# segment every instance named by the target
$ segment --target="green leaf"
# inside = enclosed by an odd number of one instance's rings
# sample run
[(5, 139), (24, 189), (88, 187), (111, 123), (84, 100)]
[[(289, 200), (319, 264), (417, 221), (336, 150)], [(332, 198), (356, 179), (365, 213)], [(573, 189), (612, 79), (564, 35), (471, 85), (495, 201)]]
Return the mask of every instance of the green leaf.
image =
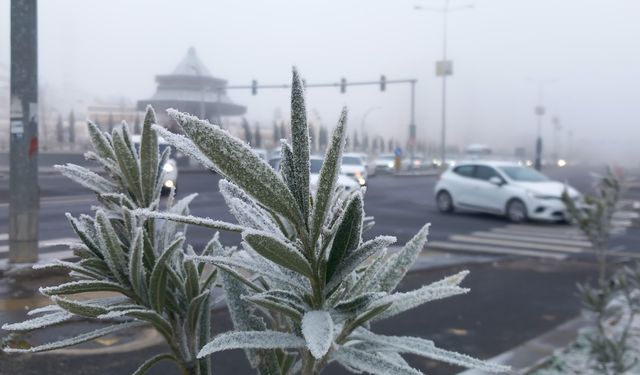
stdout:
[(116, 160), (115, 153), (113, 149), (112, 144), (102, 131), (101, 131), (97, 125), (90, 121), (88, 121), (87, 124), (88, 126), (89, 138), (96, 153), (102, 158), (109, 160)]
[(350, 332), (363, 325), (377, 316), (381, 314), (393, 304), (390, 302), (385, 304), (375, 305), (373, 307), (359, 315), (349, 323), (349, 327), (347, 331)]
[(113, 138), (114, 149), (116, 154), (116, 159), (125, 179), (125, 184), (128, 189), (137, 202), (142, 205), (143, 201), (143, 197), (141, 184), (140, 169), (136, 156), (135, 151), (129, 144), (128, 137), (125, 126), (122, 126), (119, 133), (115, 129), (112, 136)]
[(217, 336), (210, 342), (203, 347), (198, 354), (196, 358), (201, 358), (216, 352), (232, 349), (245, 349), (249, 348), (254, 349), (296, 348), (301, 348), (305, 346), (305, 340), (297, 336), (288, 333), (273, 331), (231, 331)]
[(336, 286), (350, 274), (369, 257), (385, 250), (389, 246), (395, 242), (397, 238), (390, 236), (379, 236), (364, 243), (359, 247), (351, 252), (345, 259), (338, 264), (332, 277), (327, 283), (325, 291), (328, 292), (333, 291)]
[(127, 323), (117, 324), (79, 335), (75, 337), (54, 342), (26, 349), (16, 348), (3, 348), (3, 351), (10, 353), (34, 353), (54, 350), (76, 345), (82, 343), (125, 329), (129, 329), (140, 326), (141, 322), (129, 322)]
[(305, 258), (293, 245), (286, 243), (266, 232), (252, 231), (247, 231), (243, 233), (243, 239), (259, 254), (275, 263), (308, 277), (313, 277), (313, 272), (311, 266)]
[(346, 346), (341, 346), (334, 356), (337, 361), (348, 369), (354, 368), (361, 371), (376, 375), (386, 375), (390, 374), (399, 375), (422, 375), (422, 372), (405, 365), (390, 361), (390, 360), (374, 353), (371, 353)]
[(146, 280), (145, 269), (143, 261), (144, 249), (144, 236), (142, 228), (138, 228), (132, 242), (132, 245), (129, 256), (129, 280), (133, 290), (139, 296), (146, 299)]
[(87, 247), (87, 248), (93, 252), (96, 257), (97, 257), (103, 260), (104, 256), (92, 237), (88, 229), (83, 222), (79, 221), (73, 217), (69, 212), (65, 214), (74, 232), (79, 238)]
[(49, 287), (42, 287), (39, 289), (41, 293), (47, 296), (60, 295), (74, 294), (88, 292), (99, 292), (105, 291), (118, 292), (126, 295), (129, 292), (119, 284), (108, 281), (80, 280)]
[(281, 313), (289, 317), (298, 323), (301, 322), (303, 316), (300, 310), (293, 307), (287, 301), (273, 297), (265, 296), (261, 294), (257, 294), (246, 298), (248, 300), (257, 305), (273, 311)]
[(327, 264), (326, 273), (326, 280), (331, 280), (331, 278), (339, 266), (350, 253), (359, 246), (361, 240), (363, 216), (363, 203), (361, 194), (355, 194), (348, 203), (333, 241)]
[(143, 190), (144, 206), (149, 206), (154, 199), (154, 195), (158, 170), (158, 139), (155, 131), (151, 127), (156, 121), (155, 114), (151, 106), (147, 106), (146, 112), (143, 125), (140, 148), (140, 162), (141, 182)]
[(157, 259), (151, 274), (149, 284), (149, 301), (152, 307), (156, 311), (163, 311), (164, 303), (166, 296), (167, 272), (168, 262), (178, 249), (182, 248), (184, 237), (180, 236), (173, 241), (163, 252)]
[(392, 292), (404, 277), (415, 261), (419, 256), (427, 241), (430, 224), (426, 224), (421, 229), (400, 251), (390, 257), (384, 269), (381, 273), (378, 279), (379, 287), (379, 291)]
[(209, 218), (204, 218), (163, 212), (159, 212), (145, 209), (138, 209), (133, 211), (136, 215), (143, 216), (149, 218), (161, 219), (200, 226), (208, 228), (236, 232), (241, 232), (247, 229), (246, 227), (239, 225), (221, 221), (213, 220)]
[(481, 360), (459, 353), (437, 348), (432, 341), (423, 339), (418, 337), (377, 335), (369, 332), (366, 334), (352, 336), (355, 339), (359, 339), (386, 347), (391, 351), (402, 353), (408, 353), (455, 365), (493, 373), (501, 373), (510, 371), (510, 366), (504, 366)]
[(99, 319), (111, 319), (125, 316), (130, 317), (150, 323), (153, 327), (157, 329), (159, 333), (163, 335), (167, 341), (174, 339), (172, 325), (162, 316), (154, 311), (142, 308), (134, 308), (136, 309), (114, 310), (98, 316)]
[(317, 192), (314, 201), (314, 205), (311, 226), (311, 244), (316, 244), (321, 232), (330, 206), (341, 164), (342, 154), (346, 133), (346, 126), (347, 112), (345, 107), (342, 112), (337, 125), (333, 132), (331, 143), (326, 153), (320, 173)]
[(339, 303), (333, 308), (339, 313), (348, 315), (353, 314), (357, 314), (361, 312), (369, 306), (373, 302), (385, 296), (385, 293), (376, 292), (372, 292), (359, 295), (348, 300)]
[(100, 315), (107, 313), (107, 308), (98, 304), (64, 298), (57, 296), (52, 296), (51, 299), (52, 301), (65, 310), (75, 315), (92, 318), (95, 318)]
[(310, 196), (309, 191), (310, 166), (309, 157), (309, 135), (307, 123), (306, 110), (304, 95), (304, 89), (297, 71), (294, 67), (293, 71), (291, 101), (291, 118), (293, 154), (293, 166), (295, 182), (295, 190), (292, 194), (295, 196), (305, 221), (309, 219), (309, 200)]
[(4, 323), (1, 328), (8, 331), (19, 331), (24, 332), (55, 325), (66, 322), (73, 318), (72, 314), (66, 311), (58, 311), (54, 310), (54, 312), (38, 317), (15, 323)]
[(61, 172), (61, 174), (75, 182), (99, 194), (112, 193), (117, 192), (117, 186), (110, 181), (86, 168), (73, 164), (67, 164), (65, 165), (55, 165), (54, 168)]
[(221, 174), (253, 196), (259, 203), (273, 211), (283, 215), (303, 228), (304, 222), (296, 205), (292, 205), (294, 198), (284, 183), (270, 166), (250, 149), (245, 143), (229, 134), (225, 131), (193, 116), (187, 115), (174, 110), (168, 110), (168, 114), (175, 119), (188, 136), (209, 159), (214, 163)]
[(99, 234), (99, 242), (104, 251), (105, 260), (114, 277), (123, 285), (128, 284), (127, 275), (127, 265), (124, 253), (117, 234), (103, 210), (97, 210), (95, 225), (96, 229)]
[(138, 368), (132, 375), (145, 375), (148, 371), (152, 367), (159, 362), (163, 360), (168, 360), (172, 361), (177, 362), (176, 358), (170, 354), (167, 353), (163, 354), (157, 355), (149, 359), (142, 364)]

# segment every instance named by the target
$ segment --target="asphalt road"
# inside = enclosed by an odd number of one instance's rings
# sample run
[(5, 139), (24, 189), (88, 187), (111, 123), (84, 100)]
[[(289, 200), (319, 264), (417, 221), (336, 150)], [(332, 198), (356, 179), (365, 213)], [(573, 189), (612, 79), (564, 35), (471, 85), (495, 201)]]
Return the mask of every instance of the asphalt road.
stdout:
[[(451, 250), (451, 254), (471, 255), (484, 261), (415, 271), (401, 284), (401, 289), (413, 289), (463, 268), (471, 269), (471, 274), (464, 284), (473, 290), (469, 294), (431, 303), (373, 327), (376, 332), (398, 335), (414, 335), (430, 338), (443, 347), (485, 358), (489, 358), (547, 331), (578, 314), (580, 304), (575, 294), (575, 284), (591, 278), (595, 274), (593, 259), (575, 235), (574, 227), (543, 224), (510, 225), (505, 219), (485, 214), (462, 212), (451, 215), (440, 214), (436, 209), (432, 192), (437, 177), (408, 177), (378, 176), (370, 180), (365, 199), (366, 214), (376, 217), (376, 225), (366, 236), (384, 234), (397, 236), (400, 244), (404, 243), (426, 222), (432, 222), (430, 242), (453, 244), (468, 251)], [(161, 344), (126, 353), (78, 356), (46, 355), (0, 357), (0, 374), (72, 374), (124, 374), (130, 372), (147, 357), (162, 350)], [(43, 175), (40, 180), (42, 193), (41, 216), (41, 241), (73, 237), (62, 213), (69, 212), (75, 215), (88, 212), (95, 199), (85, 190), (57, 175)], [(184, 173), (180, 176), (179, 197), (195, 192), (200, 193), (192, 205), (192, 214), (232, 221), (217, 188), (219, 176), (208, 173)], [(39, 280), (29, 280), (13, 283), (0, 279), (0, 322), (20, 320), (24, 313), (23, 307), (32, 303)], [(591, 185), (590, 169), (574, 167), (546, 171), (554, 179), (566, 181), (582, 191), (588, 191)], [(212, 357), (218, 373), (250, 374), (242, 352), (237, 350)], [(635, 252), (640, 241), (640, 232), (632, 226), (624, 228), (613, 240), (614, 246), (622, 246), (621, 250)], [(444, 375), (453, 374), (460, 369), (412, 357), (410, 362), (429, 374)], [(7, 231), (8, 207), (4, 200), (7, 181), (0, 179), (0, 236)], [(191, 227), (188, 234), (189, 240), (197, 248), (207, 242), (213, 233), (207, 229)], [(222, 309), (214, 314), (214, 329), (220, 332), (231, 328), (226, 312)], [(473, 243), (483, 242), (498, 252), (488, 253), (472, 250)], [(238, 236), (223, 233), (221, 239), (227, 245), (237, 244)], [(174, 373), (169, 364), (158, 369), (154, 374)], [(2, 296), (12, 296), (23, 299), (15, 303), (2, 302)], [(46, 247), (43, 252), (61, 251), (56, 247)], [(326, 373), (343, 374), (341, 370), (333, 368)], [(637, 191), (628, 193), (635, 200)], [(0, 258), (6, 257), (6, 252), (0, 251)]]

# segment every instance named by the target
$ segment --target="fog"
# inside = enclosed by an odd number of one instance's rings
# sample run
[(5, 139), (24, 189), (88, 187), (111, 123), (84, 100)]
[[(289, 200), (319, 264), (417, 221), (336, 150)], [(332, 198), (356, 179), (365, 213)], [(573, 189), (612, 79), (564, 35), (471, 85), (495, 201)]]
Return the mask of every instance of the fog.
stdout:
[[(291, 66), (297, 66), (308, 83), (337, 82), (343, 77), (348, 81), (377, 80), (382, 73), (389, 79), (416, 78), (416, 122), (419, 140), (435, 144), (439, 143), (441, 92), (440, 80), (435, 76), (435, 61), (441, 59), (442, 14), (414, 9), (414, 5), (441, 7), (442, 1), (374, 0), (329, 1), (286, 0), (264, 1), (229, 0), (209, 1), (100, 1), (60, 0), (39, 2), (40, 84), (55, 93), (49, 101), (55, 102), (62, 112), (99, 100), (124, 97), (134, 102), (151, 96), (155, 90), (154, 75), (170, 73), (192, 45), (212, 74), (238, 86), (256, 80), (261, 84), (282, 84), (290, 81)], [(474, 8), (450, 13), (448, 38), (449, 56), (454, 62), (454, 75), (448, 79), (448, 143), (462, 147), (471, 143), (484, 143), (512, 154), (514, 147), (525, 147), (531, 155), (537, 128), (533, 108), (539, 102), (539, 82), (544, 82), (542, 104), (548, 109), (542, 126), (547, 152), (552, 145), (552, 117), (558, 117), (562, 126), (558, 142), (559, 152), (593, 162), (608, 162), (638, 165), (640, 131), (640, 3), (636, 0), (518, 0), (474, 0)], [(384, 93), (376, 86), (348, 87), (345, 95), (336, 88), (309, 89), (307, 97), (310, 116), (332, 127), (343, 105), (349, 106), (351, 129), (360, 129), (365, 112), (374, 107), (381, 107), (368, 115), (365, 125), (369, 134), (380, 134), (406, 141), (410, 119), (409, 85), (388, 86)], [(234, 102), (247, 106), (247, 120), (269, 125), (278, 109), (287, 117), (289, 94), (287, 90), (260, 90), (254, 97), (249, 90), (228, 92)], [(9, 47), (9, 0), (0, 0), (0, 76), (8, 77)], [(465, 5), (470, 2), (453, 0), (453, 4)]]

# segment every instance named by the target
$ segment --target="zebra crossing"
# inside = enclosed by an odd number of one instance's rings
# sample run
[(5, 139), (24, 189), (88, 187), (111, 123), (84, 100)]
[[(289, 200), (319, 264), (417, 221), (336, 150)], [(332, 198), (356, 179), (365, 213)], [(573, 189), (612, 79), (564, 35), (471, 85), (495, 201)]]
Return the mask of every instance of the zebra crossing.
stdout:
[[(431, 241), (427, 244), (427, 248), (446, 252), (489, 255), (500, 255), (534, 257), (556, 260), (563, 260), (572, 255), (585, 254), (593, 254), (594, 250), (586, 237), (574, 226), (566, 226), (535, 224), (510, 224), (491, 228), (483, 231), (476, 231), (466, 234), (452, 234), (444, 241)], [(628, 227), (632, 225), (627, 213), (621, 213), (613, 222), (613, 235), (621, 235), (625, 233)], [(619, 255), (639, 257), (640, 255), (621, 251)]]
[[(72, 259), (75, 257), (72, 251), (68, 249), (65, 243), (78, 240), (76, 238), (66, 237), (60, 237), (62, 238), (57, 238), (42, 240), (38, 241), (39, 253), (41, 255), (46, 255), (47, 258), (52, 259), (56, 259), (67, 260)], [(6, 233), (0, 233), (0, 260), (9, 258), (9, 235)]]

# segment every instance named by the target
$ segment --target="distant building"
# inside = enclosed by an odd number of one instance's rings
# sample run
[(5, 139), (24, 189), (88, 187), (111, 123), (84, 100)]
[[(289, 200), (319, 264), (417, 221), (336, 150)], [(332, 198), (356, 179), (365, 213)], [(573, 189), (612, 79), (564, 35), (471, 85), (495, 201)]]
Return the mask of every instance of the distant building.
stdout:
[(246, 108), (233, 102), (227, 95), (226, 87), (227, 81), (219, 78), (213, 77), (198, 57), (194, 48), (192, 46), (185, 56), (171, 74), (156, 76), (157, 88), (156, 92), (151, 98), (138, 101), (137, 106), (138, 110), (144, 111), (147, 105), (152, 105), (158, 117), (158, 122), (172, 127), (176, 125), (166, 115), (166, 109), (173, 108), (219, 123), (220, 117), (231, 116), (240, 116), (246, 113)]

